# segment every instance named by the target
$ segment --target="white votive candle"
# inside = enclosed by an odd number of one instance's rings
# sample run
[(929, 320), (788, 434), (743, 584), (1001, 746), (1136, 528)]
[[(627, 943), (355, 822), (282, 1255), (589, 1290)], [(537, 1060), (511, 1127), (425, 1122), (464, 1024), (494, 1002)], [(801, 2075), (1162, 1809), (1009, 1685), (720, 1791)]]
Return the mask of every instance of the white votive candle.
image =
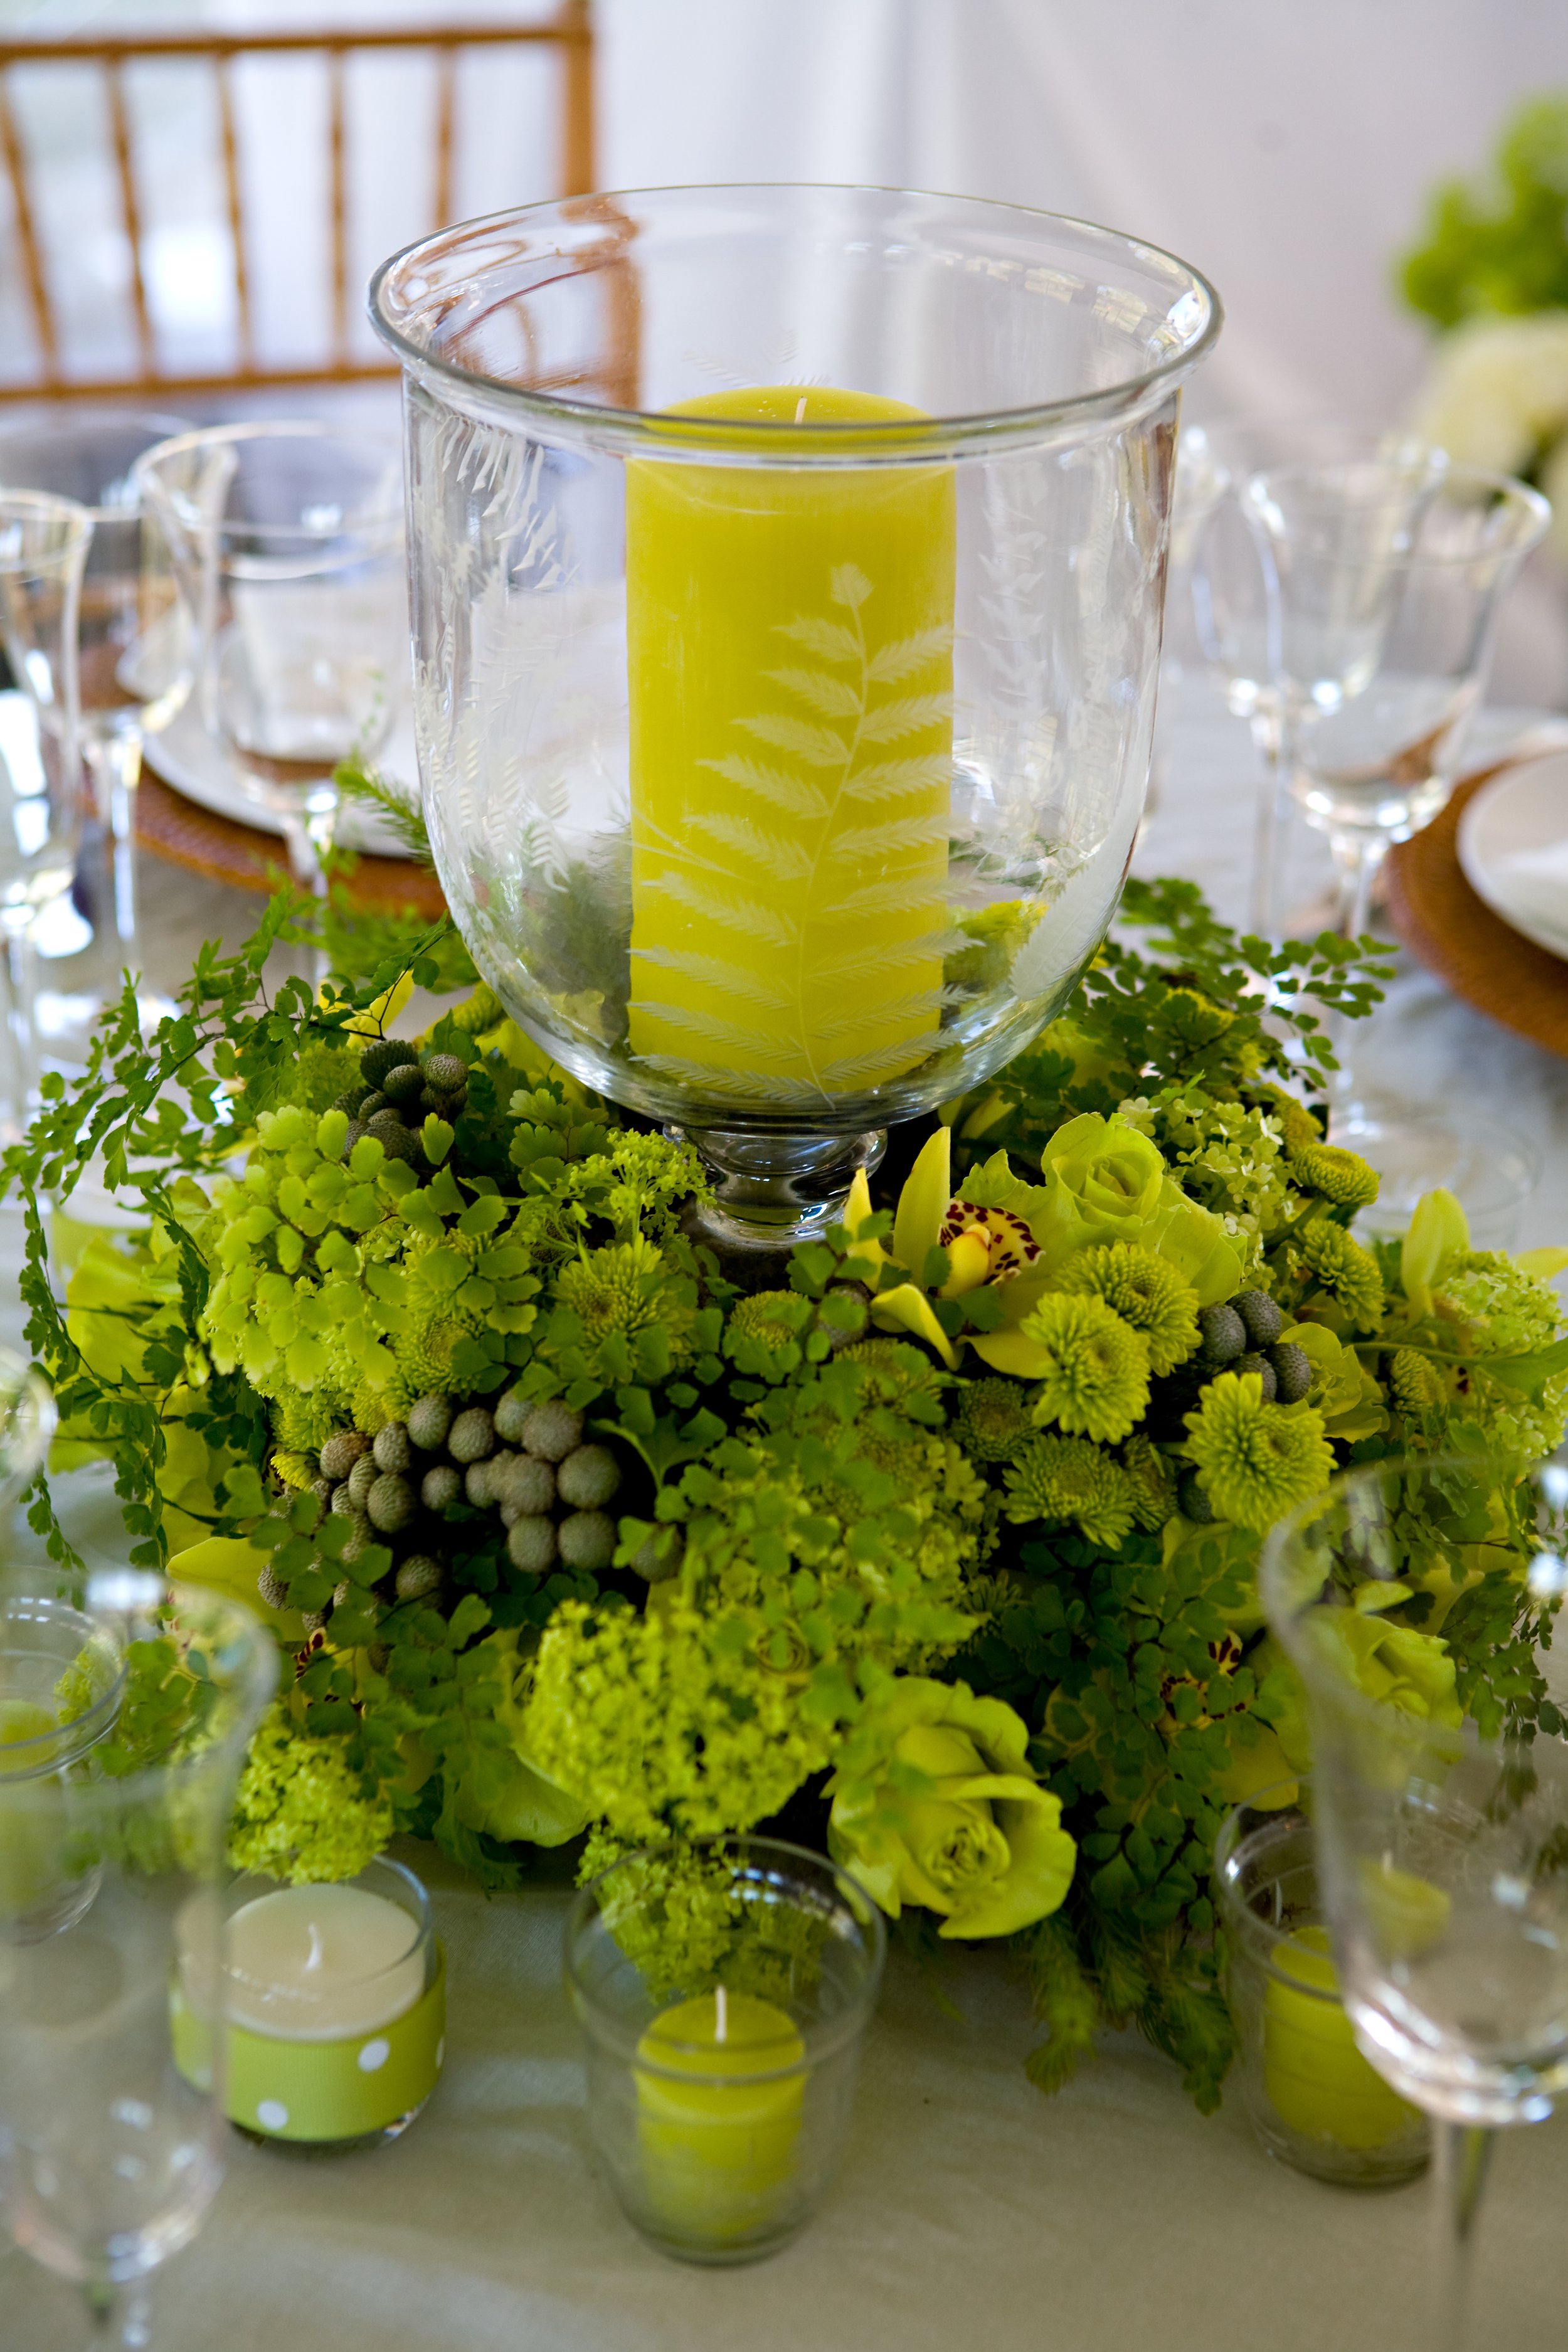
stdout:
[(285, 1886), (246, 1903), (227, 1923), (225, 2011), (230, 2023), (279, 2040), (332, 2042), (371, 2032), (400, 2017), (418, 2000), (426, 1990), (426, 1959), (420, 1923), (398, 1905), (351, 1884)]

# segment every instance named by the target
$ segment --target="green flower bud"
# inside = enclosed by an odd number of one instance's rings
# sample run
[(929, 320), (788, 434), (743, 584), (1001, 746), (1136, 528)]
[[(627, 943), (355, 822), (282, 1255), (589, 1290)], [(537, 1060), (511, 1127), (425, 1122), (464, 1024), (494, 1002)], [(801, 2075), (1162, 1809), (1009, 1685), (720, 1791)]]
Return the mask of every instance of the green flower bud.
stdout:
[(522, 1443), (524, 1429), (531, 1409), (531, 1404), (521, 1390), (513, 1389), (501, 1397), (494, 1408), (494, 1424), (498, 1435), (510, 1446)]
[(461, 1474), (448, 1464), (438, 1464), (426, 1473), (421, 1484), (420, 1496), (426, 1509), (443, 1515), (456, 1505), (463, 1495), (463, 1479)]
[(453, 1421), (454, 1410), (450, 1401), (443, 1395), (428, 1395), (419, 1399), (409, 1410), (406, 1422), (408, 1435), (414, 1444), (424, 1451), (435, 1452), (446, 1444)]
[(369, 1085), (379, 1086), (388, 1071), (408, 1061), (411, 1057), (411, 1050), (404, 1041), (392, 1038), (374, 1039), (363, 1048), (360, 1057), (361, 1071)]
[(416, 1063), (405, 1062), (387, 1072), (381, 1081), (382, 1089), (391, 1103), (401, 1107), (410, 1107), (416, 1102), (426, 1083), (425, 1075)]
[(367, 1450), (360, 1455), (353, 1465), (347, 1482), (347, 1488), (354, 1507), (363, 1510), (372, 1486), (380, 1474), (372, 1451)]
[(583, 1441), (584, 1415), (556, 1400), (536, 1405), (526, 1417), (521, 1431), (521, 1441), (527, 1451), (552, 1463), (559, 1463)]
[(1288, 1340), (1270, 1349), (1268, 1360), (1275, 1372), (1277, 1400), (1283, 1404), (1296, 1403), (1306, 1397), (1311, 1386), (1312, 1366), (1310, 1359), (1302, 1348)]
[(1202, 1342), (1202, 1359), (1208, 1365), (1222, 1365), (1231, 1362), (1247, 1349), (1248, 1337), (1247, 1327), (1234, 1305), (1219, 1304), (1204, 1309), (1198, 1318)]
[(610, 1501), (620, 1488), (621, 1473), (613, 1453), (603, 1445), (586, 1444), (574, 1449), (561, 1463), (555, 1477), (561, 1498), (580, 1511), (596, 1511)]
[(463, 1465), (482, 1460), (493, 1451), (496, 1431), (490, 1412), (481, 1407), (471, 1407), (458, 1415), (448, 1434), (447, 1447), (453, 1460)]
[(322, 1475), (334, 1481), (346, 1479), (362, 1455), (370, 1450), (371, 1441), (365, 1433), (357, 1430), (349, 1430), (337, 1433), (327, 1440), (321, 1450), (320, 1463)]
[(416, 1497), (409, 1481), (400, 1475), (386, 1473), (378, 1476), (370, 1489), (367, 1500), (367, 1515), (373, 1526), (383, 1532), (395, 1533), (410, 1524), (417, 1508)]
[(423, 1075), (426, 1085), (450, 1095), (467, 1092), (468, 1067), (457, 1055), (437, 1052), (426, 1052), (422, 1057)]
[(398, 1568), (395, 1581), (395, 1597), (402, 1603), (427, 1598), (438, 1591), (442, 1580), (442, 1570), (438, 1561), (426, 1555), (415, 1554), (409, 1557)]
[(1258, 1288), (1250, 1288), (1238, 1294), (1230, 1303), (1242, 1320), (1251, 1347), (1258, 1349), (1268, 1348), (1278, 1339), (1284, 1325), (1284, 1316), (1272, 1297)]
[(559, 1554), (557, 1532), (553, 1522), (546, 1517), (525, 1517), (518, 1519), (509, 1532), (507, 1549), (510, 1560), (519, 1571), (526, 1574), (543, 1575), (554, 1567)]
[(1277, 1393), (1277, 1377), (1273, 1365), (1263, 1353), (1254, 1350), (1235, 1359), (1229, 1369), (1237, 1375), (1252, 1374), (1260, 1380), (1262, 1397), (1266, 1402), (1273, 1402)]
[[(565, 1566), (593, 1572), (608, 1568), (613, 1558), (617, 1536), (614, 1521), (602, 1510), (578, 1511), (559, 1523), (556, 1532), (561, 1559)], [(519, 1520), (518, 1528), (528, 1523)]]
[(384, 1472), (402, 1473), (407, 1471), (413, 1459), (408, 1429), (402, 1423), (394, 1422), (384, 1425), (374, 1440), (373, 1452), (377, 1466)]

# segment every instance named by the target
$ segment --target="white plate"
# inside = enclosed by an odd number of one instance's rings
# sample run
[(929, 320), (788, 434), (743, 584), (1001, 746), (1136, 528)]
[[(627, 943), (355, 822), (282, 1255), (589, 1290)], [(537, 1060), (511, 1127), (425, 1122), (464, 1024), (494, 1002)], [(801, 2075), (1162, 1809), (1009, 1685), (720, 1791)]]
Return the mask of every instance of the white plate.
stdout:
[(1485, 903), (1513, 929), (1553, 954), (1568, 960), (1568, 752), (1559, 751), (1502, 772), (1472, 796), (1462, 814), (1458, 831), (1458, 854), (1464, 876)]
[[(205, 731), (194, 698), (163, 732), (147, 739), (145, 761), (171, 787), (204, 808), (279, 836), (283, 827), (276, 814), (248, 796), (223, 746)], [(395, 857), (407, 856), (402, 842), (378, 811), (346, 802), (341, 811), (335, 831), (343, 848)], [(417, 767), (411, 717), (405, 713), (395, 723), (384, 752), (374, 763), (390, 783), (417, 803)]]

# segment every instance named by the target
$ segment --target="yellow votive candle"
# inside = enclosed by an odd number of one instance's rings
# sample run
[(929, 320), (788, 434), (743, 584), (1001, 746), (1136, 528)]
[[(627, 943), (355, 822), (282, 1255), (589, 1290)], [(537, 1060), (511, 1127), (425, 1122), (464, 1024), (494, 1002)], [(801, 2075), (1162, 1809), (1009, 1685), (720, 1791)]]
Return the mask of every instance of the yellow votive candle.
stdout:
[(1377, 2148), (1411, 2128), (1416, 2112), (1383, 2080), (1356, 2046), (1352, 2022), (1338, 1997), (1339, 1985), (1327, 1929), (1309, 1925), (1284, 1940), (1275, 1951), (1265, 1999), (1264, 2060), (1266, 2094), (1279, 2121), (1309, 2138), (1329, 2139), (1351, 2150)]
[[(626, 575), (633, 871), (631, 1049), (669, 1073), (728, 1097), (804, 1111), (910, 1071), (934, 1047), (940, 1010), (952, 745), (955, 500), (952, 469), (942, 466), (822, 468), (637, 461), (626, 467)], [(923, 412), (879, 395), (795, 384), (720, 393), (679, 404), (669, 414), (802, 425), (919, 419)]]
[(669, 2229), (698, 2246), (732, 2243), (773, 2221), (795, 2175), (804, 2096), (804, 2042), (789, 2015), (764, 1999), (722, 1989), (670, 2007), (655, 2020), (639, 2040), (636, 2074), (640, 2142), (649, 2200)]

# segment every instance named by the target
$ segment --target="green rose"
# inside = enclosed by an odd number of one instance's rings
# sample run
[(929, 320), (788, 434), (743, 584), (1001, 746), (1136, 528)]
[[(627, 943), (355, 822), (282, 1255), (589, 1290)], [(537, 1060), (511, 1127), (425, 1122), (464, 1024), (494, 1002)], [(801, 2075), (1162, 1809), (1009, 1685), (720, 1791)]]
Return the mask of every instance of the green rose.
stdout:
[[(1379, 1612), (1410, 1597), (1408, 1585), (1372, 1582), (1362, 1588), (1353, 1608), (1322, 1608), (1312, 1612), (1306, 1628), (1326, 1663), (1364, 1696), (1447, 1729), (1457, 1729), (1464, 1720), (1458, 1696), (1456, 1664), (1442, 1638), (1387, 1621)], [(1305, 1692), (1296, 1670), (1270, 1636), (1259, 1646), (1252, 1661), (1258, 1685), (1258, 1712), (1272, 1723), (1289, 1770), (1299, 1773), (1311, 1769), (1311, 1754)]]
[(906, 1902), (942, 1915), (942, 1937), (974, 1938), (1009, 1935), (1057, 1910), (1068, 1892), (1076, 1861), (1076, 1843), (1061, 1827), (1059, 1801), (1040, 1786), (1026, 1756), (1027, 1731), (1022, 1719), (1004, 1701), (976, 1697), (967, 1686), (908, 1676), (893, 1680), (866, 1705), (833, 1780), (829, 1845), (834, 1856), (894, 1918)]
[(502, 1681), (502, 1692), (493, 1716), (508, 1743), (476, 1753), (468, 1769), (461, 1809), (474, 1826), (500, 1840), (555, 1847), (578, 1834), (592, 1818), (590, 1808), (540, 1770), (528, 1755), (527, 1700), (531, 1683), (529, 1661), (521, 1654), (517, 1629), (508, 1629), (488, 1636), (479, 1648)]
[(1068, 1121), (1052, 1137), (1043, 1157), (1045, 1199), (1031, 1224), (1048, 1261), (1057, 1265), (1073, 1251), (1093, 1243), (1143, 1241), (1161, 1207), (1167, 1171), (1162, 1154), (1149, 1138), (1120, 1118), (1086, 1113)]

